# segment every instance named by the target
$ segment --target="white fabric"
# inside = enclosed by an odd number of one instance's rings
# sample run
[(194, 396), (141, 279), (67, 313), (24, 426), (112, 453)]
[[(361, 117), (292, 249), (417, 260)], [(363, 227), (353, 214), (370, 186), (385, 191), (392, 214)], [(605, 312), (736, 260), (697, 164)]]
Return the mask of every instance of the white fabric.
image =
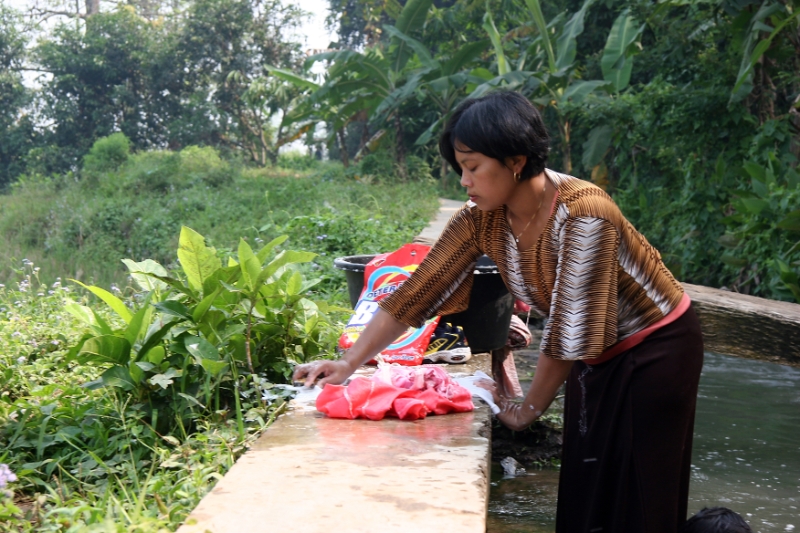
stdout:
[(482, 371), (477, 371), (472, 375), (455, 379), (457, 383), (466, 389), (475, 397), (477, 397), (484, 401), (490, 408), (496, 416), (501, 410), (495, 403), (491, 392), (475, 384), (476, 381), (481, 380), (488, 380), (494, 383), (493, 379)]

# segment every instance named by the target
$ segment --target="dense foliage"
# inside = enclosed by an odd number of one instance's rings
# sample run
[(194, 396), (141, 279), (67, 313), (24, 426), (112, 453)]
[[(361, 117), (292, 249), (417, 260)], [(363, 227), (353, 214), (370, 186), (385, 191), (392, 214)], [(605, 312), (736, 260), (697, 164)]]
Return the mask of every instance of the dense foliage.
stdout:
[[(125, 134), (133, 152), (146, 148), (170, 148), (174, 154), (192, 145), (214, 147), (224, 158), (274, 166), (281, 146), (301, 138), (312, 152), (340, 160), (354, 180), (439, 178), (441, 191), (459, 195), (455, 178), (436, 152), (436, 135), (458, 102), (502, 87), (523, 92), (542, 110), (553, 136), (550, 166), (597, 182), (612, 194), (632, 221), (653, 241), (680, 279), (774, 298), (793, 299), (800, 295), (796, 170), (800, 144), (800, 13), (796, 0), (666, 0), (661, 2), (586, 0), (409, 1), (331, 0), (328, 21), (339, 37), (331, 49), (305, 59), (300, 56), (302, 36), (296, 34), (303, 12), (279, 0), (197, 0), (186, 3), (130, 2), (123, 8), (93, 0), (72, 14), (40, 3), (23, 16), (3, 6), (0, 40), (0, 180), (4, 184), (72, 173), (69, 179), (85, 180), (92, 174), (81, 170), (94, 141), (118, 131)], [(36, 87), (24, 81), (26, 68), (45, 73)], [(58, 22), (40, 28), (36, 22), (56, 14)], [(325, 68), (322, 76), (311, 74), (315, 64)]]
[[(216, 481), (282, 409), (291, 392), (283, 386), (294, 363), (331, 355), (344, 316), (332, 302), (347, 302), (342, 278), (330, 269), (332, 256), (391, 249), (410, 239), (425, 224), (437, 205), (431, 189), (353, 183), (336, 165), (324, 164), (313, 170), (288, 169), (233, 176), (212, 185), (219, 158), (211, 148), (128, 156), (126, 139), (119, 135), (99, 140), (84, 160), (83, 171), (95, 185), (84, 189), (84, 181), (21, 183), (7, 199), (19, 208), (5, 222), (38, 204), (32, 194), (61, 195), (65, 213), (96, 202), (101, 211), (112, 206), (142, 215), (166, 189), (108, 192), (129, 173), (144, 175), (166, 161), (174, 160), (153, 180), (163, 180), (178, 198), (200, 191), (234, 198), (230, 207), (237, 215), (232, 222), (225, 211), (201, 210), (199, 216), (180, 215), (217, 234), (213, 242), (235, 245), (230, 233), (243, 236), (235, 246), (213, 248), (201, 234), (186, 226), (151, 249), (160, 256), (161, 247), (172, 247), (161, 263), (150, 259), (124, 260), (127, 283), (88, 285), (61, 277), (44, 282), (45, 272), (31, 260), (4, 260), (10, 270), (0, 289), (0, 460), (19, 478), (9, 485), (13, 499), (0, 486), (0, 531), (83, 531), (90, 527), (113, 531), (158, 531), (176, 528)], [(133, 242), (107, 224), (94, 227), (95, 252), (118, 239), (116, 263)], [(287, 167), (310, 166), (306, 159), (287, 157), (280, 161)], [(250, 213), (259, 227), (243, 228), (241, 213)], [(391, 197), (403, 199), (410, 207), (388, 205)], [(237, 187), (248, 203), (238, 205)], [(125, 279), (110, 269), (111, 279)]]

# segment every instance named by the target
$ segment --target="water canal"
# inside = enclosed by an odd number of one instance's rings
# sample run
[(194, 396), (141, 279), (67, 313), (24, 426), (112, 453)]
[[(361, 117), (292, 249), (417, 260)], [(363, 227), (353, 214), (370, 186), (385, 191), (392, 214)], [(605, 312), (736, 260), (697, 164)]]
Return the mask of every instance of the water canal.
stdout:
[[(707, 353), (700, 383), (696, 421), (689, 509), (693, 513), (705, 506), (726, 506), (742, 514), (756, 533), (800, 532), (800, 369), (774, 364)], [(503, 480), (503, 471), (496, 462), (493, 466), (487, 533), (542, 533), (555, 531), (555, 510), (558, 475), (557, 470), (529, 470), (529, 476)]]

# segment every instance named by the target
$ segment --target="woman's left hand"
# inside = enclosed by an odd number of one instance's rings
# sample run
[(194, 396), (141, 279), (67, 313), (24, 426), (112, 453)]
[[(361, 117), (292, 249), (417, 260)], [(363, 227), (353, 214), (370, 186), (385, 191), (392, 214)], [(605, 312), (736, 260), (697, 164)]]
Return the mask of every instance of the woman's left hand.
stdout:
[(505, 425), (515, 431), (521, 431), (528, 427), (538, 418), (539, 414), (533, 410), (528, 408), (523, 404), (509, 401), (505, 401), (500, 404), (501, 411), (496, 417)]
[(497, 414), (497, 418), (506, 426), (515, 431), (520, 431), (531, 425), (540, 414), (531, 409), (525, 409), (522, 404), (517, 403), (499, 394), (497, 387), (495, 382), (483, 379), (475, 382), (476, 385), (491, 392), (495, 402), (500, 407), (501, 412)]

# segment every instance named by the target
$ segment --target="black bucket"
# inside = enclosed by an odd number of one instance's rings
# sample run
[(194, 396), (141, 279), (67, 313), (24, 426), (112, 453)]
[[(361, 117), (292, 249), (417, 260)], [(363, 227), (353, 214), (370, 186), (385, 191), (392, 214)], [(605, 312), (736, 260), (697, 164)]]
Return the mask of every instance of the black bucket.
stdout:
[[(442, 317), (440, 321), (462, 326), (472, 351), (478, 353), (501, 348), (506, 344), (514, 301), (512, 295), (508, 292), (497, 267), (491, 259), (485, 255), (479, 258), (474, 271), (474, 280), (468, 309), (462, 312)], [(344, 271), (347, 281), (349, 298), (352, 306), (356, 306), (364, 285), (364, 272), (366, 264), (376, 255), (359, 255), (336, 258), (333, 266)]]

